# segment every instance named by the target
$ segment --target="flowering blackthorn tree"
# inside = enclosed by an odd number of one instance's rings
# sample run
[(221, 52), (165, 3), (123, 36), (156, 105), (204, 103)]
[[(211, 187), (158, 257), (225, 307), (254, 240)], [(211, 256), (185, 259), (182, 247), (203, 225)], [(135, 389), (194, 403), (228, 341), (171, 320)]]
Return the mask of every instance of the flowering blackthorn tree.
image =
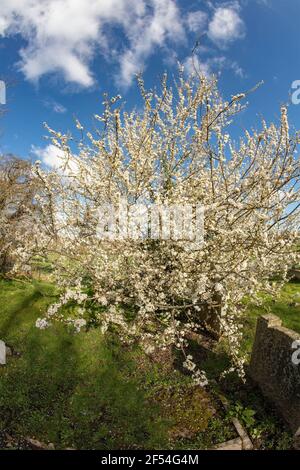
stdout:
[[(103, 113), (94, 116), (99, 125), (93, 134), (86, 132), (80, 122), (76, 122), (79, 135), (76, 150), (74, 138), (48, 128), (52, 142), (58, 149), (62, 164), (54, 171), (46, 171), (37, 161), (34, 170), (43, 187), (38, 200), (43, 215), (38, 219), (39, 247), (28, 242), (28, 256), (36, 249), (52, 260), (57, 278), (64, 289), (59, 301), (50, 307), (45, 317), (36, 323), (43, 329), (56, 320), (73, 324), (77, 330), (85, 325), (98, 324), (103, 332), (112, 327), (127, 341), (138, 338), (147, 352), (173, 344), (184, 351), (188, 332), (210, 325), (209, 318), (203, 326), (203, 310), (218, 316), (219, 333), (228, 339), (234, 365), (242, 371), (243, 360), (238, 349), (242, 332), (243, 297), (255, 298), (262, 290), (273, 291), (287, 279), (289, 268), (297, 259), (296, 249), (298, 221), (300, 167), (297, 152), (300, 134), (290, 135), (286, 106), (282, 107), (279, 125), (262, 122), (260, 131), (247, 131), (235, 142), (229, 135), (236, 115), (244, 109), (246, 94), (239, 94), (226, 100), (219, 94), (217, 80), (195, 74), (187, 79), (181, 69), (177, 81), (170, 87), (165, 75), (158, 90), (146, 91), (142, 78), (138, 78), (143, 105), (131, 112), (126, 112), (120, 96), (110, 99), (105, 95)], [(201, 205), (204, 209), (204, 240), (196, 245), (189, 240), (113, 238), (104, 239), (97, 237), (100, 208), (108, 204), (115, 207), (124, 199), (130, 206), (142, 201), (146, 206)], [(199, 384), (205, 384), (205, 376), (196, 368), (191, 355), (185, 355), (185, 364)], [(64, 307), (77, 304), (71, 311)]]

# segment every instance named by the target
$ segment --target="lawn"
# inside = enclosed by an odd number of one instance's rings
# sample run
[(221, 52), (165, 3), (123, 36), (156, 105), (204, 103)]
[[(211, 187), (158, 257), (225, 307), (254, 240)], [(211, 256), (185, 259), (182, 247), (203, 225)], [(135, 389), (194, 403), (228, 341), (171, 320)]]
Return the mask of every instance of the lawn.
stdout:
[[(147, 358), (137, 346), (129, 347), (121, 346), (112, 333), (104, 338), (96, 328), (76, 335), (60, 325), (45, 331), (38, 330), (35, 326), (35, 321), (55, 298), (56, 293), (53, 286), (44, 282), (0, 281), (0, 336), (13, 350), (13, 355), (9, 357), (7, 366), (0, 368), (0, 445), (5, 446), (7, 435), (13, 436), (15, 447), (23, 447), (23, 438), (30, 437), (46, 443), (53, 443), (56, 448), (99, 449), (163, 449), (204, 449), (235, 437), (230, 421), (231, 415), (237, 415), (263, 448), (268, 447), (267, 439), (271, 448), (289, 448), (290, 438), (282, 423), (255, 389), (245, 390), (240, 384), (234, 391), (228, 387), (222, 390), (232, 402), (229, 412), (224, 412), (215, 398), (215, 391), (208, 393), (192, 385), (190, 378), (174, 366), (168, 354), (161, 358)], [(297, 304), (297, 298), (300, 293), (300, 285), (290, 284), (285, 288), (277, 302), (266, 298), (262, 307), (249, 306), (249, 314), (245, 323), (246, 329), (244, 348), (249, 350), (254, 334), (256, 317), (270, 309), (284, 320), (285, 325), (300, 331), (300, 310)], [(222, 344), (216, 348), (216, 352), (202, 357), (203, 366), (211, 377), (216, 376), (218, 371), (229, 360)]]
[(263, 301), (261, 306), (257, 306), (252, 304), (248, 304), (247, 313), (244, 323), (245, 328), (244, 333), (244, 342), (243, 347), (246, 352), (250, 353), (254, 338), (256, 321), (257, 317), (261, 315), (271, 313), (279, 317), (282, 321), (284, 326), (300, 333), (300, 282), (290, 282), (284, 286), (278, 298), (275, 299), (270, 296), (261, 297)]

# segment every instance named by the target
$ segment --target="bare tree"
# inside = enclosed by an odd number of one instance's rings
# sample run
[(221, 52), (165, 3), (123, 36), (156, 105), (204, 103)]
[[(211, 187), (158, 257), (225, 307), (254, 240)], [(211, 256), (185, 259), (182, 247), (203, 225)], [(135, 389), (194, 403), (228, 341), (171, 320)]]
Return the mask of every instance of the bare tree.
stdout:
[(36, 180), (32, 175), (30, 162), (11, 155), (0, 156), (0, 273), (6, 272), (13, 266), (13, 253), (18, 244), (19, 234), (25, 230), (30, 223), (29, 219), (32, 213), (35, 209), (34, 195), (37, 187)]

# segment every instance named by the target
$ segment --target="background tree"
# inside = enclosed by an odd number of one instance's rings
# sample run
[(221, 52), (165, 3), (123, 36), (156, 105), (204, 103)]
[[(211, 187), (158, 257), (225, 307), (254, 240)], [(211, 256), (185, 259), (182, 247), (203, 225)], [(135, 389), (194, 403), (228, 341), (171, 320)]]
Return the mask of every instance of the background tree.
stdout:
[(36, 206), (34, 200), (35, 193), (37, 189), (36, 179), (31, 171), (31, 163), (11, 155), (0, 156), (0, 272), (4, 273), (10, 270), (14, 264), (14, 253), (23, 239), (30, 230), (34, 232), (32, 216), (36, 211)]

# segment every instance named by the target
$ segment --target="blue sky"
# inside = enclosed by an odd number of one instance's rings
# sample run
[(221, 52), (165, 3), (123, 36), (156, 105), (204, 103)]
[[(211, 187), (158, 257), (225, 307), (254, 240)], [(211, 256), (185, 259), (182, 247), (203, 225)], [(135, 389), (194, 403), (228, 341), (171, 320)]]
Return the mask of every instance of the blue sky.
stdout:
[[(191, 52), (196, 40), (200, 38), (197, 60), (201, 69), (207, 74), (220, 73), (220, 89), (225, 96), (248, 90), (263, 79), (265, 84), (249, 97), (249, 108), (238, 119), (233, 130), (237, 135), (245, 128), (258, 125), (262, 115), (268, 120), (278, 120), (280, 105), (290, 101), (291, 83), (300, 79), (299, 28), (300, 0), (235, 0), (231, 1), (183, 0), (0, 0), (0, 78), (11, 84), (7, 90), (7, 113), (1, 120), (0, 152), (10, 152), (26, 158), (40, 158), (50, 165), (55, 158), (44, 137), (46, 132), (42, 125), (45, 121), (53, 128), (63, 131), (74, 130), (74, 115), (86, 126), (92, 126), (92, 115), (101, 111), (102, 93), (107, 92), (112, 95), (120, 94), (125, 98), (128, 109), (138, 103), (134, 77), (135, 73), (142, 71), (149, 87), (154, 85), (164, 71), (175, 73), (177, 60), (189, 69)], [(300, 106), (291, 104), (289, 108), (290, 121), (296, 128), (300, 128)]]

